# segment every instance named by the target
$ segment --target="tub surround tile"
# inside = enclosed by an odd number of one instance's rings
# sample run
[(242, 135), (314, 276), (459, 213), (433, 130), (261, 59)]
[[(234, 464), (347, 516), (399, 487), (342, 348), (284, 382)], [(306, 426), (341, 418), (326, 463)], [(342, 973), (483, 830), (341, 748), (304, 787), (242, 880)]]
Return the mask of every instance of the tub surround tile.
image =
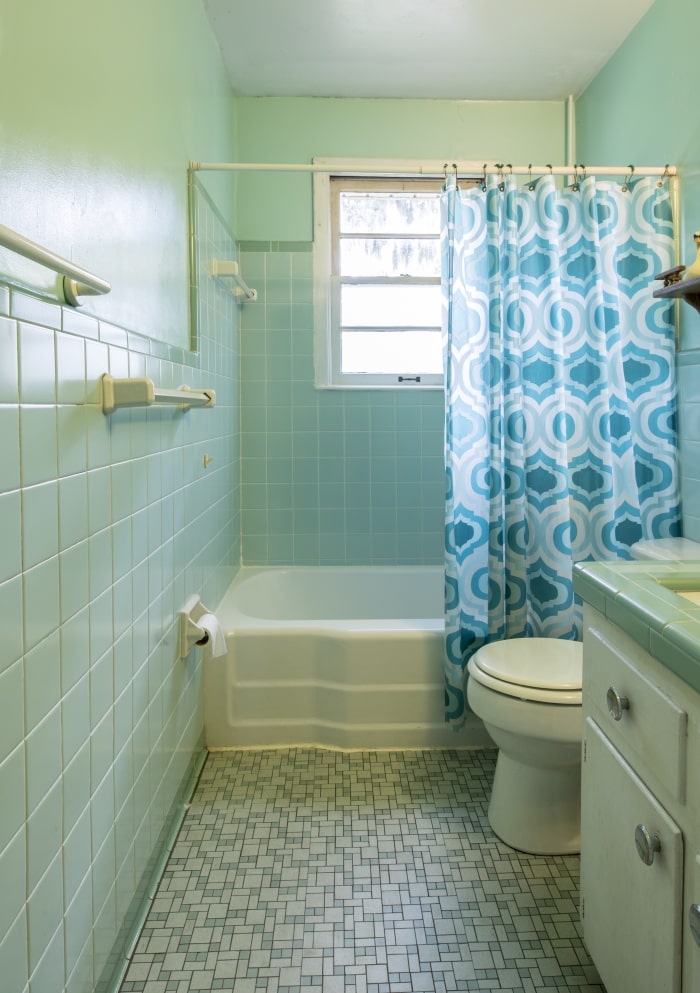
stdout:
[[(261, 529), (243, 528), (243, 559), (249, 565), (263, 565), (283, 561), (280, 548), (291, 550), (286, 564), (351, 562), (369, 564), (436, 564), (442, 560), (442, 543), (433, 537), (443, 530), (444, 505), (443, 432), (444, 411), (441, 393), (422, 391), (420, 395), (383, 391), (319, 391), (314, 388), (311, 277), (311, 255), (304, 246), (292, 247), (260, 242), (242, 254), (243, 269), (249, 261), (259, 293), (258, 303), (245, 306), (241, 313), (244, 368), (241, 391), (243, 512), (278, 506), (270, 487), (296, 482), (285, 503), (304, 532), (301, 536), (278, 516), (268, 518), (265, 543)], [(358, 530), (351, 515), (338, 516), (335, 536), (323, 530), (322, 523), (328, 510), (358, 508), (349, 490), (359, 479), (368, 482), (364, 505), (369, 521)], [(416, 483), (412, 507), (428, 518), (429, 542), (411, 528), (406, 541), (404, 486)], [(282, 479), (284, 468), (276, 464), (283, 461), (292, 463), (292, 478)]]

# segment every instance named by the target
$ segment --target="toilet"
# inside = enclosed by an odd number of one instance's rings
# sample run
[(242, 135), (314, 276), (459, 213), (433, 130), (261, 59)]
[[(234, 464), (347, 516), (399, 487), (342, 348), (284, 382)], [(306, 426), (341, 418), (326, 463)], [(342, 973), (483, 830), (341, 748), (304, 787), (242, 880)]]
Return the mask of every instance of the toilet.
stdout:
[(489, 822), (495, 834), (510, 847), (527, 853), (556, 855), (577, 853), (580, 849), (580, 797), (582, 718), (582, 643), (544, 638), (520, 638), (491, 643), (478, 650), (469, 661), (468, 702), (473, 712), (480, 717), (499, 750), (488, 813)]
[[(520, 638), (486, 644), (473, 655), (468, 664), (469, 679), (467, 692), (470, 709), (481, 719), (499, 751), (488, 812), (489, 822), (495, 834), (511, 848), (538, 855), (574, 854), (580, 850), (580, 790), (582, 719), (582, 643), (542, 638)], [(700, 561), (700, 543), (684, 538), (644, 539), (629, 548), (633, 559), (653, 561)]]

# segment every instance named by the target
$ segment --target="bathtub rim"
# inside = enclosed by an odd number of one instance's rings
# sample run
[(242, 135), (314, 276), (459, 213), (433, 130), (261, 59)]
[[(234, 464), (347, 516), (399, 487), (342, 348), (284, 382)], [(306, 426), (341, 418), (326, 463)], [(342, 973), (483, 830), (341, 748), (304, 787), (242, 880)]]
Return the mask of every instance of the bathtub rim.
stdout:
[(333, 632), (351, 637), (360, 635), (365, 632), (398, 636), (415, 637), (421, 633), (428, 635), (444, 634), (445, 626), (444, 615), (420, 617), (345, 618), (341, 617), (325, 618), (260, 617), (243, 611), (236, 602), (236, 593), (246, 582), (271, 572), (288, 574), (312, 572), (330, 575), (336, 572), (362, 574), (370, 571), (405, 577), (407, 573), (433, 571), (442, 577), (444, 572), (441, 566), (396, 566), (380, 565), (350, 566), (341, 565), (331, 566), (312, 565), (288, 566), (269, 566), (241, 566), (222, 598), (215, 612), (226, 636), (263, 629), (270, 635), (277, 627), (281, 637), (286, 629), (298, 632), (303, 630)]

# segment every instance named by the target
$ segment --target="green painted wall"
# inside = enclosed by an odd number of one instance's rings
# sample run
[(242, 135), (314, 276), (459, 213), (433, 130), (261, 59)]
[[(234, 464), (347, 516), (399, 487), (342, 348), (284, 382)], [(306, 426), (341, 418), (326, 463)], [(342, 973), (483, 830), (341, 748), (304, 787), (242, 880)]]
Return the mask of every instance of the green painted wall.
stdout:
[[(700, 4), (695, 0), (657, 0), (625, 43), (578, 100), (576, 107), (578, 161), (599, 164), (676, 164), (680, 171), (680, 231), (681, 261), (688, 265), (695, 255), (692, 233), (700, 227), (700, 113), (697, 109), (697, 42), (700, 35)], [(689, 314), (684, 307), (682, 314), (683, 348), (700, 347), (700, 320), (687, 321)]]
[[(695, 0), (657, 0), (646, 16), (577, 102), (577, 161), (600, 164), (676, 164), (679, 169), (680, 209), (679, 213), (680, 261), (687, 265), (696, 257), (692, 234), (700, 228), (700, 113), (697, 108), (697, 43), (700, 36), (700, 4)], [(679, 420), (684, 528), (686, 535), (700, 541), (700, 503), (697, 498), (700, 482), (700, 315), (685, 303), (679, 305), (680, 347), (677, 361), (680, 399)]]
[[(233, 157), (232, 127), (233, 101), (221, 61), (200, 1), (190, 0), (73, 0), (53, 4), (42, 0), (4, 0), (0, 22), (0, 92), (4, 93), (0, 123), (0, 222), (107, 279), (114, 286), (109, 298), (87, 304), (83, 310), (179, 346), (188, 344), (186, 170), (189, 159)], [(49, 271), (3, 251), (0, 257), (0, 270), (55, 299), (57, 280)], [(216, 192), (219, 202), (227, 196), (220, 179)]]
[[(240, 98), (235, 101), (239, 159), (250, 162), (311, 162), (314, 157), (419, 158), (443, 161), (506, 161), (516, 163), (563, 163), (565, 159), (565, 104), (558, 102), (355, 99), (318, 98)], [(244, 240), (308, 241), (312, 239), (312, 181), (310, 175), (268, 174), (238, 176), (236, 236)]]
[(621, 163), (655, 164), (670, 161), (687, 168), (700, 162), (700, 116), (697, 112), (697, 43), (700, 30), (700, 7), (695, 0), (657, 0), (627, 40), (576, 102), (578, 156), (600, 164), (601, 156), (613, 156)]

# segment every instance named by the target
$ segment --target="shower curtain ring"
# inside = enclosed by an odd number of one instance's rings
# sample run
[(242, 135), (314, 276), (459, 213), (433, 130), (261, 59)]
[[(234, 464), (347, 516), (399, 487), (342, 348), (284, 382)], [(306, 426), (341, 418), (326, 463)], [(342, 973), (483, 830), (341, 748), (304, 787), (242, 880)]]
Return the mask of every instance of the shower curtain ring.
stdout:
[(503, 192), (505, 188), (504, 175), (504, 163), (496, 163), (496, 168), (498, 171), (499, 181), (498, 188), (500, 192)]
[(628, 192), (629, 188), (635, 169), (634, 165), (630, 164), (628, 168), (630, 171), (626, 178), (622, 187), (622, 192)]

